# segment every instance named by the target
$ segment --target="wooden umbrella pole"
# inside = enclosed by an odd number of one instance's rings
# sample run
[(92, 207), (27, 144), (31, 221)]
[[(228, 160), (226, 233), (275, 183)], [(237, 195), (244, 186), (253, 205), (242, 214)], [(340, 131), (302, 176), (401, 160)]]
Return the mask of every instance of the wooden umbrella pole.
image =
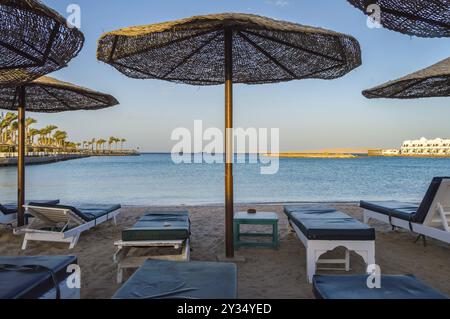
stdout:
[(233, 146), (233, 134), (232, 130), (233, 126), (233, 58), (232, 54), (233, 40), (233, 31), (230, 29), (225, 29), (225, 130), (226, 128), (225, 137), (226, 156), (225, 173), (225, 202), (226, 224), (226, 258), (234, 258), (234, 247), (233, 230), (234, 210), (233, 171), (233, 159), (234, 155)]
[(23, 86), (18, 88), (19, 103), (18, 112), (18, 218), (17, 222), (19, 227), (24, 226), (25, 222), (25, 214), (24, 210), (25, 200), (25, 140), (26, 136), (25, 127), (25, 118), (26, 108), (25, 93), (25, 89)]

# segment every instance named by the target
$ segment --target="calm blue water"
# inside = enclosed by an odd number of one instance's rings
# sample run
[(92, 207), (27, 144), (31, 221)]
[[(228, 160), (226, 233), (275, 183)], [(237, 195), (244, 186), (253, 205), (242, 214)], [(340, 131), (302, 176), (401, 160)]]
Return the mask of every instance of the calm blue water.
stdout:
[[(76, 203), (82, 202), (117, 203), (132, 205), (203, 204), (222, 203), (224, 195), (223, 165), (190, 164), (174, 165), (169, 154), (146, 154), (139, 157), (95, 157), (40, 166), (27, 167), (27, 199), (45, 199), (58, 198), (65, 202)], [(450, 176), (450, 159), (384, 158), (361, 158), (359, 159), (281, 159), (279, 173), (275, 175), (260, 175), (260, 165), (240, 164), (235, 165), (235, 192), (236, 202), (285, 202), (308, 201), (357, 201), (363, 199), (396, 199), (410, 201), (419, 201), (433, 176)], [(0, 168), (0, 201), (10, 201), (16, 198), (16, 168)]]

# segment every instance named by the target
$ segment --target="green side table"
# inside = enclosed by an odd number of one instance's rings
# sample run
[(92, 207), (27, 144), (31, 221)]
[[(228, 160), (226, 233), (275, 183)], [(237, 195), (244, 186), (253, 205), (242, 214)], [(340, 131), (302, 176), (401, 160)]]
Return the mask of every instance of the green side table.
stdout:
[[(266, 247), (271, 248), (278, 249), (279, 245), (278, 222), (279, 219), (277, 213), (267, 212), (258, 212), (255, 214), (250, 214), (246, 212), (237, 212), (234, 217), (234, 244), (236, 249), (243, 247)], [(267, 225), (272, 226), (272, 234), (264, 233), (241, 233), (241, 225)], [(265, 237), (272, 238), (272, 242), (265, 242), (243, 241), (241, 239), (247, 237)]]

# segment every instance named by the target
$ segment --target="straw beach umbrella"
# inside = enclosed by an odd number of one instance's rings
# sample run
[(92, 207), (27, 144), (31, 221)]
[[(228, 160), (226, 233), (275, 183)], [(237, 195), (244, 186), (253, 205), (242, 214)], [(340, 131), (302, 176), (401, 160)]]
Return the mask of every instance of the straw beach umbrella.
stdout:
[(410, 35), (421, 37), (450, 37), (450, 0), (347, 0), (354, 6), (362, 11), (367, 15), (374, 14), (370, 6), (375, 4), (379, 6), (380, 10), (382, 26), (391, 30)]
[(18, 152), (18, 226), (24, 225), (24, 211), (23, 207), (25, 200), (25, 111), (44, 113), (52, 113), (68, 111), (87, 110), (95, 110), (110, 107), (118, 104), (118, 101), (112, 96), (81, 87), (45, 76), (18, 87), (0, 87), (0, 109), (13, 110), (19, 110), (19, 116), (18, 121), (19, 125)]
[(226, 238), (226, 257), (230, 258), (234, 257), (233, 237), (233, 156), (232, 137), (233, 117), (233, 83), (257, 84), (274, 83), (307, 78), (332, 79), (343, 76), (361, 64), (360, 47), (355, 38), (335, 32), (267, 18), (255, 15), (227, 13), (192, 17), (170, 22), (126, 28), (104, 34), (99, 40), (98, 59), (113, 66), (127, 76), (140, 79), (156, 79), (195, 85), (225, 85), (225, 143), (226, 147), (225, 184)]
[(401, 78), (381, 85), (371, 89), (363, 91), (363, 95), (369, 99), (376, 98), (385, 98), (408, 99), (434, 97), (446, 97), (450, 96), (450, 58), (448, 58), (434, 65)]
[(65, 19), (55, 11), (43, 5), (40, 1), (32, 0), (0, 0), (0, 86), (18, 86), (66, 66), (69, 61), (78, 54), (84, 44), (84, 36), (78, 29), (68, 26)]

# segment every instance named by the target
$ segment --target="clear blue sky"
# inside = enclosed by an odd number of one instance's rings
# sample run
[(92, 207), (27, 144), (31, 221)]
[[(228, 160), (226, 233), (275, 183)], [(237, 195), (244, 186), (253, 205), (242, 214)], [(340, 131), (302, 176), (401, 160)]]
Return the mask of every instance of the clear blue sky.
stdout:
[(202, 14), (232, 12), (252, 13), (303, 24), (322, 27), (353, 35), (360, 41), (363, 54), (363, 66), (344, 77), (334, 81), (311, 80), (297, 81), (281, 84), (252, 86), (240, 85), (235, 87), (235, 126), (245, 127), (280, 127), (282, 151), (292, 151), (330, 147), (398, 147), (403, 140), (422, 137), (450, 137), (450, 99), (438, 98), (405, 101), (389, 100), (366, 100), (361, 94), (362, 90), (401, 76), (440, 61), (450, 55), (450, 41), (446, 39), (428, 39), (412, 38), (387, 30), (367, 29), (365, 15), (342, 0), (152, 0), (44, 0), (46, 4), (65, 14), (67, 4), (78, 3), (82, 10), (82, 30), (86, 37), (86, 43), (80, 55), (70, 63), (69, 67), (54, 74), (58, 78), (107, 92), (116, 96), (122, 104), (118, 107), (102, 111), (66, 113), (51, 115), (32, 114), (43, 125), (53, 123), (68, 131), (72, 139), (80, 141), (91, 137), (112, 136), (126, 137), (132, 146), (139, 146), (146, 151), (170, 151), (173, 144), (169, 137), (175, 127), (192, 127), (194, 119), (203, 119), (206, 126), (223, 127), (223, 87), (199, 87), (173, 84), (154, 80), (134, 80), (126, 77), (107, 65), (96, 60), (96, 43), (101, 33), (128, 26), (155, 23)]

